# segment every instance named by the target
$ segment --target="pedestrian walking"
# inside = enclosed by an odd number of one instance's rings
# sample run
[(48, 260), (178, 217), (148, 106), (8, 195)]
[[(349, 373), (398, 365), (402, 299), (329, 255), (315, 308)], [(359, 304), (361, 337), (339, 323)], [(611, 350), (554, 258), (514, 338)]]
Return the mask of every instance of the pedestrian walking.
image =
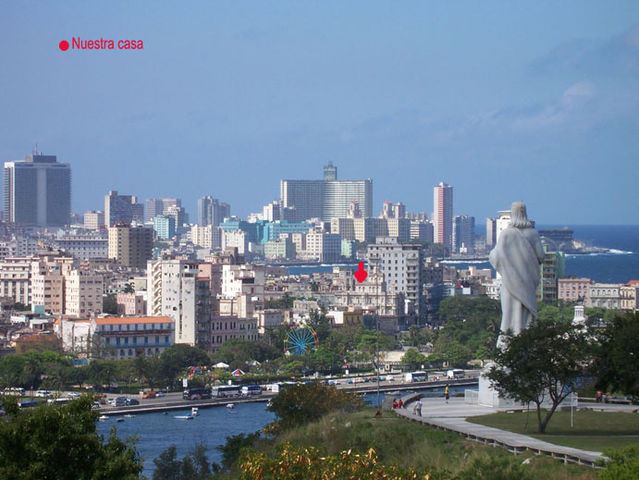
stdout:
[(417, 400), (415, 408), (416, 408), (416, 415), (420, 416), (421, 418), (422, 412), (422, 405), (421, 400)]
[(449, 397), (449, 387), (448, 383), (445, 387), (445, 389), (444, 394), (446, 403), (448, 403)]

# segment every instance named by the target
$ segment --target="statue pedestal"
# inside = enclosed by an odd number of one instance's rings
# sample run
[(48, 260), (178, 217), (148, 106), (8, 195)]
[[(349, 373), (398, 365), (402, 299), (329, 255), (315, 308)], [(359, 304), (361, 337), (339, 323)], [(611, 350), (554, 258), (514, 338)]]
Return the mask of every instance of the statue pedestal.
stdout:
[[(479, 378), (479, 388), (477, 394), (477, 398), (476, 403), (473, 398), (467, 403), (475, 403), (484, 406), (502, 410), (524, 408), (534, 408), (534, 403), (528, 406), (514, 400), (502, 397), (498, 392), (491, 384), (491, 382), (484, 374), (492, 367), (493, 363), (489, 362), (484, 368)], [(572, 394), (559, 404), (559, 407), (577, 406), (577, 394)], [(541, 405), (544, 408), (549, 408), (553, 405), (549, 396), (546, 391), (545, 398)]]
[(521, 408), (525, 406), (520, 403), (509, 398), (503, 398), (491, 384), (491, 381), (483, 374), (491, 368), (492, 364), (491, 361), (482, 371), (482, 373), (479, 378), (478, 401), (478, 405), (501, 409), (516, 408)]

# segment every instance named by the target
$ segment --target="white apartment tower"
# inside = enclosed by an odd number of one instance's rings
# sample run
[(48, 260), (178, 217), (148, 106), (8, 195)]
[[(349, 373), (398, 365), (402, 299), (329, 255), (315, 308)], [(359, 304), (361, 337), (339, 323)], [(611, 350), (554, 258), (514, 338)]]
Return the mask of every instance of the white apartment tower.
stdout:
[(421, 244), (399, 243), (395, 238), (378, 238), (376, 243), (368, 245), (367, 258), (371, 269), (377, 268), (382, 275), (386, 293), (403, 293), (414, 311), (419, 316), (422, 312), (422, 285), (421, 287), (422, 248)]
[(207, 279), (198, 281), (198, 263), (182, 260), (160, 260), (148, 262), (147, 273), (148, 311), (150, 315), (156, 316), (161, 315), (170, 317), (174, 322), (175, 343), (184, 343), (192, 346), (201, 345), (208, 348), (209, 340), (209, 326), (211, 317), (210, 304), (210, 292)]

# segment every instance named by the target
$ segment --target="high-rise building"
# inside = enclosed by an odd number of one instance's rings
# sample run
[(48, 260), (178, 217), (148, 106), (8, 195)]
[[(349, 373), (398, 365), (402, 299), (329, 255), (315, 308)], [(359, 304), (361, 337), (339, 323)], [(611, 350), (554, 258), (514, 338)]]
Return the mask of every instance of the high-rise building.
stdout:
[(210, 343), (211, 299), (208, 279), (198, 279), (198, 263), (181, 260), (159, 260), (152, 262), (148, 262), (147, 275), (148, 303), (148, 311), (153, 315), (165, 315), (171, 318), (175, 323), (175, 343), (184, 343), (192, 346), (199, 345), (207, 349)]
[(458, 215), (453, 218), (453, 232), (452, 237), (453, 251), (459, 253), (474, 253), (475, 220), (474, 217), (466, 215)]
[(94, 317), (102, 313), (103, 303), (103, 280), (101, 275), (91, 272), (74, 269), (65, 274), (64, 286), (65, 290), (64, 302), (65, 306), (65, 314), (73, 317), (82, 318)]
[(109, 228), (119, 223), (131, 224), (133, 222), (144, 223), (144, 205), (139, 203), (136, 196), (128, 195), (119, 195), (117, 191), (111, 190), (105, 197), (105, 211), (104, 209), (105, 225)]
[(403, 293), (410, 306), (409, 310), (414, 311), (417, 316), (424, 313), (422, 291), (422, 246), (418, 244), (400, 243), (395, 238), (379, 238), (377, 243), (368, 244), (367, 256), (370, 270), (382, 273), (386, 293)]
[(295, 221), (302, 221), (313, 218), (317, 218), (328, 221), (332, 218), (344, 218), (348, 216), (351, 202), (357, 201), (364, 217), (372, 217), (372, 180), (337, 180), (337, 168), (331, 164), (324, 168), (324, 180), (281, 180), (281, 203), (284, 208), (294, 209)]
[(108, 257), (115, 259), (119, 263), (130, 267), (143, 269), (146, 268), (147, 262), (152, 257), (153, 237), (154, 229), (140, 226), (132, 227), (126, 224), (119, 224), (108, 229)]
[(181, 207), (181, 199), (177, 198), (163, 198), (157, 199), (154, 198), (146, 200), (146, 221), (153, 221), (154, 217), (158, 215), (168, 215), (169, 207), (173, 206), (177, 207)]
[(220, 201), (210, 196), (205, 196), (198, 199), (198, 213), (197, 222), (199, 226), (213, 225), (217, 227), (221, 223), (227, 218), (231, 216), (231, 208), (229, 204)]
[(485, 244), (487, 249), (491, 249), (495, 246), (496, 242), (497, 224), (497, 219), (488, 217), (486, 220), (486, 240)]
[(161, 215), (156, 215), (153, 219), (153, 225), (157, 235), (159, 239), (166, 240), (170, 239), (174, 236), (176, 231), (175, 226), (175, 219), (167, 216)]
[(434, 242), (443, 244), (450, 249), (452, 246), (452, 228), (453, 206), (453, 187), (441, 181), (439, 185), (434, 187), (434, 207), (433, 214), (434, 236)]
[(4, 220), (27, 225), (44, 226), (62, 226), (69, 223), (71, 206), (71, 166), (67, 163), (58, 163), (55, 155), (43, 155), (39, 153), (28, 155), (24, 161), (12, 161), (4, 163)]

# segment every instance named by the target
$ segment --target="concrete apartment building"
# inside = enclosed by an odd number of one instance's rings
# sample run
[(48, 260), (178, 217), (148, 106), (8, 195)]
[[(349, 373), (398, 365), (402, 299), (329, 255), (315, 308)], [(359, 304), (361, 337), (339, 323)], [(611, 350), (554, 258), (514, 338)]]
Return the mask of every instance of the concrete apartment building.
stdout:
[(592, 279), (584, 278), (560, 278), (558, 281), (558, 300), (568, 302), (583, 302), (585, 304), (590, 302), (590, 287), (593, 283)]
[(222, 234), (221, 229), (217, 226), (210, 224), (205, 226), (197, 225), (191, 226), (190, 237), (192, 243), (203, 248), (211, 250), (218, 250), (221, 248), (222, 240)]
[(222, 270), (222, 289), (221, 293), (223, 298), (232, 299), (243, 295), (260, 301), (264, 299), (265, 269), (263, 266), (246, 265), (223, 265)]
[(104, 228), (105, 223), (105, 219), (104, 212), (100, 211), (87, 211), (84, 215), (83, 220), (84, 224), (84, 228), (90, 230), (96, 230)]
[(55, 155), (43, 155), (37, 152), (32, 155), (27, 155), (24, 161), (13, 161), (4, 163), (4, 208), (3, 217), (5, 221), (42, 227), (49, 226), (63, 226), (69, 224), (71, 208), (71, 166), (67, 163), (58, 163)]
[(210, 344), (210, 335), (211, 305), (210, 280), (204, 277), (200, 278), (198, 263), (182, 260), (159, 260), (148, 262), (147, 273), (147, 292), (148, 298), (147, 311), (153, 315), (164, 315), (169, 317), (173, 320), (175, 327), (175, 343), (184, 343), (193, 346), (200, 345), (207, 349)]
[(80, 260), (96, 258), (107, 258), (108, 254), (108, 238), (106, 232), (92, 232), (94, 233), (76, 234), (65, 233), (58, 236), (53, 243), (56, 248), (63, 250), (70, 255)]
[(0, 297), (8, 297), (17, 302), (27, 305), (31, 305), (31, 266), (32, 258), (28, 257), (6, 257), (0, 264)]
[(118, 293), (116, 296), (116, 300), (118, 315), (133, 316), (142, 316), (146, 315), (146, 300), (145, 296), (134, 293)]
[(102, 313), (103, 305), (103, 279), (101, 275), (88, 271), (76, 270), (72, 270), (64, 275), (64, 287), (65, 291), (64, 304), (64, 311), (66, 315), (78, 318), (88, 318), (96, 316)]
[(341, 257), (341, 238), (338, 234), (314, 232), (309, 232), (306, 236), (306, 249), (303, 256), (308, 259), (314, 259), (324, 263), (333, 263), (338, 261)]
[(369, 264), (377, 268), (383, 276), (386, 293), (403, 293), (409, 305), (408, 310), (413, 310), (418, 317), (421, 313), (423, 308), (422, 301), (422, 282), (421, 275), (423, 259), (421, 244), (399, 243), (396, 239), (388, 238), (378, 238), (376, 243), (368, 245), (367, 256)]
[(108, 229), (108, 258), (114, 259), (119, 263), (129, 267), (143, 269), (145, 268), (148, 260), (152, 258), (153, 237), (154, 233), (153, 229), (140, 226), (135, 227), (125, 224), (119, 224)]

